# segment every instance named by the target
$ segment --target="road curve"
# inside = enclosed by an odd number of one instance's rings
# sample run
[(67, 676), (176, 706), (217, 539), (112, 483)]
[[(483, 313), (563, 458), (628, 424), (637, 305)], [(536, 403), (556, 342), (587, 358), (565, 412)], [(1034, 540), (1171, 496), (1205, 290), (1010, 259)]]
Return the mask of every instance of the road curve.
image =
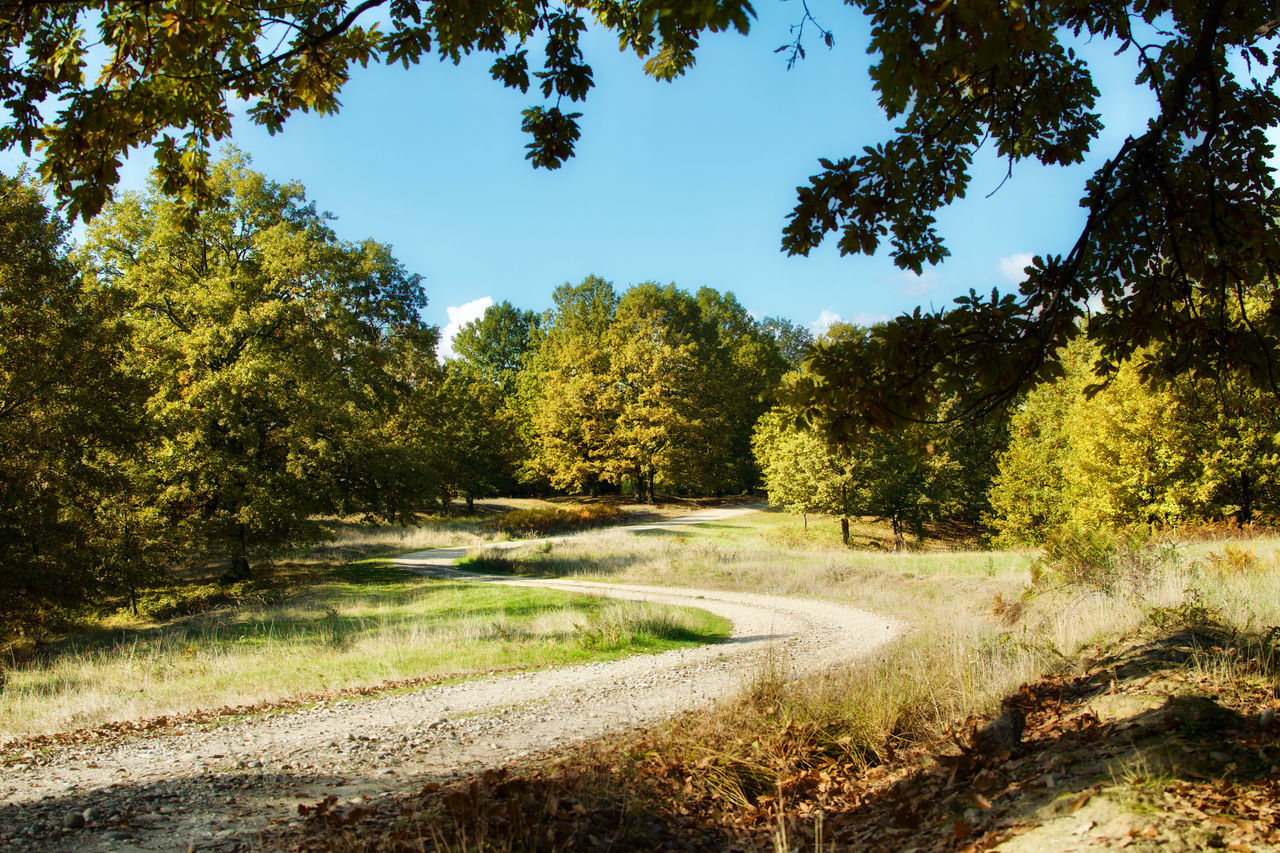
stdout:
[[(733, 621), (732, 637), (724, 644), (475, 680), (367, 699), (342, 700), (204, 729), (62, 748), (0, 777), (0, 848), (92, 851), (239, 850), (261, 827), (297, 819), (297, 805), (333, 794), (346, 801), (411, 791), (430, 779), (490, 767), (659, 720), (731, 696), (765, 668), (781, 663), (794, 675), (861, 658), (894, 637), (903, 627), (897, 621), (833, 602), (715, 590), (478, 575), (451, 568), (467, 549), (453, 548), (410, 553), (392, 562), (419, 574), (521, 586), (536, 586), (703, 608)], [(634, 531), (677, 527), (732, 517), (754, 509), (729, 507), (627, 529)], [(86, 827), (64, 827), (87, 809), (96, 809)], [(524, 541), (487, 546), (499, 549), (529, 545)]]

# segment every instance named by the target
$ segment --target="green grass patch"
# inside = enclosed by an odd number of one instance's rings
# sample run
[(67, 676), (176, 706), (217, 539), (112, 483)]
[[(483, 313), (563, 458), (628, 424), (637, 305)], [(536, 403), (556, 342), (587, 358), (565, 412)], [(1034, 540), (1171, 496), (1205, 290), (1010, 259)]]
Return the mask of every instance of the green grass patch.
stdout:
[(110, 721), (283, 699), (300, 695), (423, 677), (454, 678), (476, 672), (603, 660), (722, 640), (729, 634), (730, 623), (703, 611), (615, 600), (567, 592), (423, 579), (372, 560), (345, 566), (282, 594), (278, 600), (243, 600), (194, 615), (164, 620), (143, 619), (109, 628), (99, 626), (67, 639), (51, 660), (10, 669), (0, 700), (0, 738), (70, 729)]

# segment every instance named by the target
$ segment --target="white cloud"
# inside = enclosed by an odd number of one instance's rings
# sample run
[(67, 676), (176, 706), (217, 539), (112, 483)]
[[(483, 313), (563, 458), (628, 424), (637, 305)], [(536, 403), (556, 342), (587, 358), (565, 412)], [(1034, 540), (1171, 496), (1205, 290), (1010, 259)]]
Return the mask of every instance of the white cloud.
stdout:
[(1017, 253), (1000, 259), (997, 265), (999, 271), (1010, 283), (1019, 284), (1025, 280), (1026, 276), (1024, 269), (1032, 263), (1035, 256), (1031, 253)]
[(828, 310), (823, 310), (817, 319), (808, 325), (814, 335), (819, 337), (827, 333), (831, 326), (838, 323), (847, 323), (855, 326), (868, 327), (890, 320), (889, 315), (885, 314), (873, 315), (866, 312), (859, 312), (847, 319), (835, 312)]
[(828, 331), (831, 325), (841, 322), (842, 318), (839, 314), (824, 308), (816, 320), (809, 324), (810, 328), (816, 336), (820, 336)]
[(851, 324), (864, 327), (870, 327), (880, 323), (888, 322), (891, 318), (888, 314), (881, 314), (875, 315), (865, 312), (859, 312), (849, 320)]
[(455, 355), (452, 346), (453, 339), (461, 327), (472, 321), (480, 318), (490, 306), (494, 305), (494, 300), (487, 295), (458, 306), (447, 306), (446, 311), (449, 319), (441, 334), (439, 357), (443, 359)]

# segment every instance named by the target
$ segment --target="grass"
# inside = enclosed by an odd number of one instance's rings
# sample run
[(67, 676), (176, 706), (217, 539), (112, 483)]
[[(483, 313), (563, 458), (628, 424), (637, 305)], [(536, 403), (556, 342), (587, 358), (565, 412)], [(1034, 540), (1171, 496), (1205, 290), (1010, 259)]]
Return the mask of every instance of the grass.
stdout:
[(472, 512), (466, 513), (464, 504), (458, 503), (450, 514), (419, 514), (411, 525), (396, 525), (368, 522), (356, 517), (327, 517), (321, 521), (332, 534), (330, 540), (295, 557), (329, 564), (340, 563), (376, 556), (385, 556), (432, 548), (477, 546), (490, 542), (616, 523), (638, 523), (687, 513), (698, 509), (699, 505), (668, 504), (660, 505), (636, 504), (599, 499), (585, 503), (563, 500), (552, 501), (533, 498), (497, 498), (476, 501)]
[(488, 670), (600, 660), (715, 641), (728, 636), (729, 623), (706, 612), (551, 591), (432, 580), (410, 576), (371, 560), (312, 575), (296, 589), (185, 617), (131, 622), (124, 614), (64, 642), (50, 661), (11, 668), (0, 699), (0, 739), (209, 708), (257, 703), (406, 679), (455, 677)]
[(993, 552), (943, 550), (889, 552), (851, 549), (823, 531), (835, 522), (811, 516), (807, 536), (799, 518), (778, 512), (765, 512), (669, 531), (656, 531), (639, 535), (602, 531), (583, 534), (570, 541), (510, 548), (497, 554), (477, 546), (462, 564), (486, 572), (713, 587), (838, 599), (911, 620), (930, 619), (936, 610), (961, 607), (966, 619), (984, 614), (995, 594), (1016, 597), (1026, 584), (1029, 568), (1036, 555), (1029, 551)]

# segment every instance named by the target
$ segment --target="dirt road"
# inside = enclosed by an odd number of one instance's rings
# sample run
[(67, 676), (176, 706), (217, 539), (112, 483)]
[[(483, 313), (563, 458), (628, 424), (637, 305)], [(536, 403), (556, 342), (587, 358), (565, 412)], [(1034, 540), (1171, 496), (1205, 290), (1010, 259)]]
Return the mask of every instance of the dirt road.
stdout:
[[(733, 621), (732, 638), (720, 645), (471, 681), (372, 698), (340, 700), (205, 728), (59, 748), (5, 771), (0, 778), (0, 849), (101, 851), (220, 850), (252, 849), (258, 830), (298, 818), (297, 806), (333, 794), (346, 802), (409, 791), (430, 780), (499, 765), (703, 706), (731, 695), (775, 659), (797, 675), (863, 656), (893, 637), (903, 626), (892, 620), (832, 602), (721, 591), (475, 575), (450, 568), (466, 549), (440, 549), (407, 555), (394, 562), (416, 573), (513, 585), (548, 587), (703, 608)], [(753, 509), (716, 509), (629, 530), (668, 528), (724, 519)]]

